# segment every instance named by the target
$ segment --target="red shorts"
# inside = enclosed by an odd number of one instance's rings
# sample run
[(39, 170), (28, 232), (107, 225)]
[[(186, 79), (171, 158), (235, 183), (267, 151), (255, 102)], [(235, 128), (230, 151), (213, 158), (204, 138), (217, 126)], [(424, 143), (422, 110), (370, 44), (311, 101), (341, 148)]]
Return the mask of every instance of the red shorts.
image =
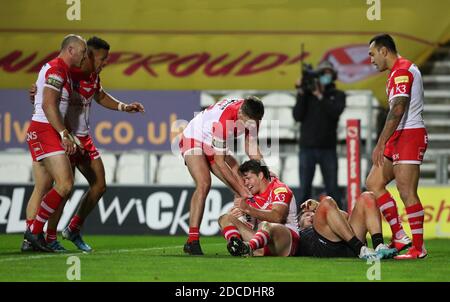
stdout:
[(182, 135), (179, 143), (179, 147), (182, 155), (184, 157), (187, 151), (190, 154), (199, 155), (205, 155), (210, 165), (214, 164), (214, 155), (215, 153), (213, 147), (209, 145), (203, 143), (193, 138), (188, 138), (183, 135)]
[(27, 131), (27, 141), (29, 148), (33, 161), (39, 161), (47, 157), (61, 154), (65, 154), (65, 150), (61, 143), (61, 138), (57, 131), (52, 127), (50, 123), (37, 122), (32, 120)]
[(386, 143), (386, 147), (384, 152), (384, 156), (393, 161), (393, 165), (400, 164), (421, 164), (428, 144), (428, 140), (427, 133), (425, 128), (416, 128), (414, 129), (410, 129), (396, 130)]
[(100, 156), (99, 152), (95, 146), (91, 136), (87, 135), (88, 136), (77, 136), (83, 146), (84, 151), (84, 155), (78, 150), (74, 155), (70, 156), (70, 161), (75, 164), (88, 160), (94, 160), (100, 157)]
[[(297, 248), (299, 241), (300, 238), (298, 232), (296, 232), (290, 228), (288, 228), (291, 234), (291, 247), (290, 251), (289, 256), (295, 256), (296, 254)], [(264, 256), (272, 256), (271, 252), (268, 245), (267, 244), (264, 248)]]

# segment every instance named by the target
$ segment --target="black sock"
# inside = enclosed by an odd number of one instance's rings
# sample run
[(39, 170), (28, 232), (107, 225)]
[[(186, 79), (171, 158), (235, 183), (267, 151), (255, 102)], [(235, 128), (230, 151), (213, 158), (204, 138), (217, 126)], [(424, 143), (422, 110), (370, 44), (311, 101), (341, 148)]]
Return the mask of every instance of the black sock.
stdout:
[(360, 253), (361, 248), (363, 245), (363, 243), (355, 236), (354, 236), (347, 242), (351, 248), (355, 253), (357, 255), (361, 254)]
[(373, 247), (374, 249), (379, 245), (384, 243), (384, 241), (383, 237), (381, 233), (377, 233), (372, 235), (371, 236)]

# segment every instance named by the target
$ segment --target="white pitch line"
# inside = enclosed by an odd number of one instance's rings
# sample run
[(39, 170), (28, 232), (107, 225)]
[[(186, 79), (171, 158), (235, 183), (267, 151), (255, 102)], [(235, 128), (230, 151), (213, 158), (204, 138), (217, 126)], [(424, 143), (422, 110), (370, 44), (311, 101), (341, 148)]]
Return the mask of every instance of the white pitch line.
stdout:
[[(169, 246), (167, 247), (163, 247), (143, 248), (129, 249), (107, 250), (101, 250), (97, 252), (95, 251), (91, 253), (85, 253), (81, 252), (75, 253), (51, 253), (40, 255), (26, 256), (20, 257), (0, 258), (0, 263), (3, 262), (26, 260), (42, 259), (49, 258), (58, 257), (79, 256), (105, 254), (123, 253), (142, 252), (159, 250), (170, 249), (178, 249), (184, 246)], [(205, 246), (218, 245), (222, 245), (225, 243), (217, 243), (213, 244), (204, 244)]]

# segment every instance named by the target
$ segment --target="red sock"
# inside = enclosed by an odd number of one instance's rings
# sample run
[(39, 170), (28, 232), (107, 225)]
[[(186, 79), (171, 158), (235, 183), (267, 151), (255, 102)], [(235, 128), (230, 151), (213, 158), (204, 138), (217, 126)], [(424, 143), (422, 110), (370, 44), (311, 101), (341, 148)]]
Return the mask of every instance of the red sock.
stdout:
[(418, 250), (422, 250), (423, 242), (423, 231), (424, 213), (423, 208), (420, 202), (408, 207), (406, 207), (406, 211), (413, 239), (413, 246)]
[(74, 232), (79, 231), (84, 221), (85, 220), (77, 215), (75, 215), (71, 220), (69, 225), (68, 227), (71, 232)]
[(377, 200), (377, 205), (389, 224), (391, 228), (392, 232), (394, 238), (399, 238), (404, 237), (405, 233), (402, 227), (397, 208), (396, 203), (392, 196), (388, 192), (381, 196)]
[(232, 237), (236, 237), (242, 239), (242, 238), (239, 232), (235, 226), (228, 226), (224, 228), (222, 233), (226, 240), (229, 241)]
[(254, 250), (261, 248), (265, 246), (269, 243), (270, 237), (268, 232), (262, 230), (258, 230), (250, 241), (249, 244), (251, 249)]
[(30, 229), (33, 234), (37, 234), (42, 233), (43, 227), (47, 221), (50, 216), (58, 207), (62, 200), (62, 197), (58, 194), (54, 188), (45, 195), (42, 201), (39, 209), (34, 221), (31, 226)]
[(29, 229), (33, 223), (34, 221), (34, 219), (27, 219), (26, 221), (26, 225), (27, 229)]
[(191, 242), (195, 240), (199, 240), (199, 227), (190, 227), (189, 230), (189, 235), (188, 242)]
[(47, 228), (47, 232), (46, 241), (48, 243), (50, 243), (57, 240), (57, 230), (55, 229), (51, 229)]

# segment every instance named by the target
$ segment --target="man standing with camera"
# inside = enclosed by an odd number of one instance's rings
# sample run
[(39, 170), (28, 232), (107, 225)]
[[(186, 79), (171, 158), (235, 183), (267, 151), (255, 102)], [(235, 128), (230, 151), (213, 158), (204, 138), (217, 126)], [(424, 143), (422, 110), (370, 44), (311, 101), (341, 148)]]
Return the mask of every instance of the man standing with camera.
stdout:
[(300, 175), (300, 195), (298, 200), (299, 204), (312, 197), (312, 183), (315, 171), (316, 164), (319, 164), (323, 177), (326, 193), (338, 202), (338, 206), (342, 208), (341, 198), (338, 187), (337, 176), (338, 165), (336, 148), (337, 142), (337, 130), (339, 118), (345, 107), (346, 96), (344, 92), (337, 89), (334, 82), (337, 78), (337, 73), (332, 64), (328, 61), (324, 61), (319, 64), (317, 71), (304, 68), (302, 74), (302, 78), (298, 80), (296, 84), (297, 92), (297, 102), (293, 110), (293, 115), (295, 120), (301, 122), (300, 131), (300, 148), (299, 161), (300, 165), (299, 169)]

